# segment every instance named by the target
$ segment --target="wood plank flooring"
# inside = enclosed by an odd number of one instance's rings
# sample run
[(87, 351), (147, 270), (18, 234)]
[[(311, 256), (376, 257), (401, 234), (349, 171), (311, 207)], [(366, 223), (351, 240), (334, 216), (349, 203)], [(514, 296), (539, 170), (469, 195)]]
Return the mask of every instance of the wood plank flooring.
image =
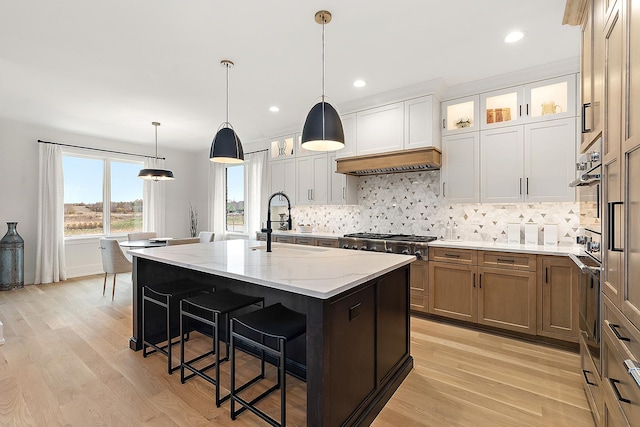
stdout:
[[(127, 348), (132, 326), (130, 276), (118, 276), (115, 301), (102, 296), (102, 275), (46, 285), (31, 285), (17, 291), (0, 292), (0, 320), (4, 325), (5, 344), (0, 347), (0, 425), (15, 426), (261, 426), (265, 424), (252, 414), (242, 413), (235, 422), (229, 419), (229, 402), (216, 409), (213, 397), (213, 386), (197, 377), (180, 384), (179, 371), (170, 376), (166, 372), (166, 358), (158, 354), (143, 358), (141, 352), (134, 352)], [(374, 422), (376, 427), (399, 426), (594, 426), (581, 385), (578, 354), (419, 318), (411, 318), (412, 352), (416, 366)], [(288, 377), (288, 426), (305, 426), (305, 383)], [(194, 335), (187, 348), (191, 352), (201, 351), (210, 345), (210, 339)], [(263, 407), (277, 417), (278, 399), (277, 394), (263, 403)], [(241, 370), (255, 372), (260, 368), (251, 357), (243, 357)], [(270, 369), (267, 381), (275, 380), (275, 369)], [(228, 376), (228, 364), (223, 364), (223, 375)]]

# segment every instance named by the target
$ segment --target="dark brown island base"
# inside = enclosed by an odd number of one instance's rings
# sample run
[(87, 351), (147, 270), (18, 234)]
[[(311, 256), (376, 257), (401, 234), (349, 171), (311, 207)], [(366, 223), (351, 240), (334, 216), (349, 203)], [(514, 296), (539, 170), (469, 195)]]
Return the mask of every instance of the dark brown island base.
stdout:
[[(137, 351), (142, 348), (142, 286), (185, 278), (214, 287), (219, 290), (228, 288), (240, 293), (265, 297), (265, 306), (279, 302), (292, 309), (307, 314), (307, 334), (289, 343), (287, 349), (287, 371), (307, 381), (307, 426), (369, 425), (414, 366), (410, 353), (409, 320), (409, 263), (416, 259), (410, 256), (324, 248), (315, 248), (275, 243), (271, 254), (264, 251), (264, 242), (236, 240), (198, 244), (135, 250), (128, 252), (134, 256), (133, 279), (133, 335), (130, 340), (130, 349)], [(147, 312), (147, 328), (162, 330), (164, 312)]]

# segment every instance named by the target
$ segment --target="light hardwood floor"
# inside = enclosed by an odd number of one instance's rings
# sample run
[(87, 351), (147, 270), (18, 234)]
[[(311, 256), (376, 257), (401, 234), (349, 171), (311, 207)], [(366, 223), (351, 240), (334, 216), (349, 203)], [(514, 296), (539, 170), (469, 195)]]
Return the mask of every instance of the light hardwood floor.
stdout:
[[(131, 332), (131, 281), (126, 274), (118, 278), (115, 301), (101, 295), (102, 275), (46, 285), (28, 286), (18, 291), (0, 292), (0, 319), (3, 323), (6, 342), (0, 349), (0, 425), (27, 426), (205, 426), (264, 426), (253, 414), (243, 413), (234, 422), (228, 417), (229, 402), (215, 408), (211, 385), (197, 377), (181, 385), (179, 371), (170, 376), (166, 372), (166, 359), (160, 355), (145, 357), (127, 348)], [(415, 360), (414, 369), (374, 422), (373, 426), (593, 426), (581, 383), (578, 354), (418, 318), (411, 318), (412, 354)], [(305, 384), (288, 377), (288, 425), (305, 425)], [(188, 347), (198, 352), (209, 345), (209, 339), (194, 336)], [(262, 405), (276, 415), (278, 400), (275, 395)], [(241, 362), (244, 370), (257, 369), (253, 359), (246, 356)], [(276, 370), (270, 370), (270, 379), (274, 378)]]

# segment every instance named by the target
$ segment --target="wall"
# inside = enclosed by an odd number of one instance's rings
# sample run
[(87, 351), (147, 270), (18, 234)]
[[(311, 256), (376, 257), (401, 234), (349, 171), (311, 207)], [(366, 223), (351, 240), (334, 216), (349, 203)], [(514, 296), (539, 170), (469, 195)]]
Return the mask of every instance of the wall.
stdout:
[[(75, 145), (144, 154), (153, 154), (153, 145), (140, 145), (70, 133), (36, 125), (0, 119), (0, 195), (2, 199), (0, 206), (0, 227), (4, 228), (4, 222), (11, 221), (18, 221), (18, 231), (25, 241), (25, 284), (33, 283), (35, 276), (35, 254), (38, 183), (38, 139)], [(200, 178), (207, 175), (209, 161), (208, 156), (177, 150), (161, 149), (159, 154), (167, 158), (166, 167), (174, 172), (177, 180), (166, 183), (166, 231), (169, 236), (189, 236), (188, 206), (190, 200), (198, 206), (200, 212), (206, 212), (207, 188), (207, 181)], [(103, 272), (96, 238), (69, 240), (66, 245), (67, 276), (72, 277)], [(201, 227), (206, 230), (206, 214), (203, 214), (204, 223)]]
[[(303, 206), (294, 208), (292, 215), (295, 221), (313, 224), (317, 231), (341, 234), (354, 231), (365, 231), (379, 233), (394, 233), (443, 236), (444, 228), (449, 221), (457, 223), (460, 238), (465, 240), (494, 242), (506, 242), (507, 223), (539, 223), (539, 241), (542, 242), (544, 224), (558, 224), (559, 243), (574, 244), (579, 225), (579, 203), (547, 203), (491, 204), (449, 204), (439, 195), (440, 171), (427, 171), (360, 177), (358, 185), (358, 206)], [(522, 227), (522, 241), (524, 241), (524, 227)]]

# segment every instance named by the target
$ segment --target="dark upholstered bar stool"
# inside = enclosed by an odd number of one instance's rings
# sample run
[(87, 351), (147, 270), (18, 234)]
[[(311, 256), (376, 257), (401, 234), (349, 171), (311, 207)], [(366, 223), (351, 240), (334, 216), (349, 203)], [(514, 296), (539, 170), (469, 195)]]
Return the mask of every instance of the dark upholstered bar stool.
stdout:
[[(306, 315), (289, 309), (279, 303), (235, 318), (231, 319), (231, 344), (230, 348), (231, 368), (231, 417), (234, 421), (236, 416), (246, 409), (252, 412), (273, 426), (286, 426), (286, 343), (306, 333)], [(239, 387), (235, 387), (235, 353), (238, 343), (259, 351), (261, 363), (261, 374)], [(257, 381), (264, 378), (265, 353), (275, 357), (277, 361), (278, 375), (277, 383), (250, 401), (246, 400), (239, 396), (240, 392)], [(280, 423), (256, 407), (256, 403), (278, 388), (281, 390), (281, 410)], [(265, 344), (265, 338), (276, 339), (274, 347)], [(237, 412), (235, 408), (236, 401), (241, 407)], [(259, 340), (248, 337), (257, 334)]]
[[(221, 403), (229, 398), (230, 394), (220, 397), (219, 379), (220, 375), (220, 363), (229, 360), (229, 314), (253, 305), (264, 305), (264, 298), (244, 295), (225, 289), (211, 293), (199, 295), (183, 299), (180, 304), (180, 334), (184, 336), (185, 317), (212, 327), (213, 346), (212, 350), (185, 362), (185, 340), (181, 340), (180, 361), (181, 383), (197, 375), (214, 385), (216, 389), (215, 394), (217, 408)], [(220, 322), (222, 316), (225, 337), (226, 351), (224, 359), (220, 357)], [(194, 363), (212, 355), (216, 357), (212, 363), (200, 369), (195, 367)], [(213, 377), (209, 376), (205, 372), (214, 367), (216, 372)], [(185, 377), (185, 368), (193, 373)]]
[[(179, 329), (179, 301), (186, 297), (205, 292), (209, 292), (213, 290), (213, 286), (201, 284), (185, 279), (158, 284), (143, 286), (142, 315), (142, 326), (143, 358), (158, 351), (168, 357), (167, 370), (170, 375), (180, 366), (172, 367), (172, 346), (178, 342), (172, 342), (172, 335), (174, 336), (178, 333), (171, 334), (173, 329), (176, 333)], [(152, 304), (165, 308), (166, 338), (161, 338), (156, 334), (150, 336), (147, 330), (149, 321), (147, 318), (149, 308), (147, 304)], [(147, 352), (147, 347), (151, 347), (153, 350)], [(180, 340), (184, 339), (184, 335), (180, 335)], [(165, 345), (159, 344), (167, 340)]]

